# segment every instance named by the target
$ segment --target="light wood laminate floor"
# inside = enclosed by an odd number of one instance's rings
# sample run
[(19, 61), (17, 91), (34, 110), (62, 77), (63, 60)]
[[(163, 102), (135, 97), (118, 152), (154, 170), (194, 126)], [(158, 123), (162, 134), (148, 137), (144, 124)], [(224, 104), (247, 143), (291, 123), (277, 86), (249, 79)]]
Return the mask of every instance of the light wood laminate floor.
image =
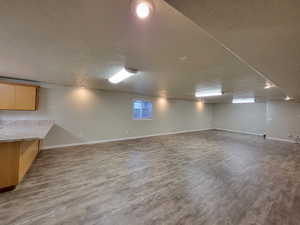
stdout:
[(217, 131), (206, 131), (140, 139), (127, 141), (42, 151), (38, 158), (22, 183), (12, 192), (0, 194), (0, 225), (6, 225), (300, 225), (300, 145), (264, 140), (260, 137)]

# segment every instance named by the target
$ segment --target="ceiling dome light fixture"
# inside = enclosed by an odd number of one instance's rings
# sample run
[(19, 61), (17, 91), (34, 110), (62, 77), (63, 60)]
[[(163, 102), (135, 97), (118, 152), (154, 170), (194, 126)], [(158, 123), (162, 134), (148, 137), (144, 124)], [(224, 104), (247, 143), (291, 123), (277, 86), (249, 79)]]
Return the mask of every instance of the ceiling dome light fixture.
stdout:
[(143, 20), (149, 17), (153, 12), (154, 5), (153, 4), (152, 0), (134, 0), (133, 2), (133, 6), (134, 12), (138, 18), (143, 19)]

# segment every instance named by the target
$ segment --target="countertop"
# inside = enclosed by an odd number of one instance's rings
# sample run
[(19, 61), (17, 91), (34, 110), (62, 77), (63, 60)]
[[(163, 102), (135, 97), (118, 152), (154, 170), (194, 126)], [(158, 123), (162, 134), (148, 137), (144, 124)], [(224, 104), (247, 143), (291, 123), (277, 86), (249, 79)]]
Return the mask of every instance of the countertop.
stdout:
[(0, 120), (0, 142), (6, 142), (21, 141), (39, 139), (44, 139), (54, 124), (54, 120)]

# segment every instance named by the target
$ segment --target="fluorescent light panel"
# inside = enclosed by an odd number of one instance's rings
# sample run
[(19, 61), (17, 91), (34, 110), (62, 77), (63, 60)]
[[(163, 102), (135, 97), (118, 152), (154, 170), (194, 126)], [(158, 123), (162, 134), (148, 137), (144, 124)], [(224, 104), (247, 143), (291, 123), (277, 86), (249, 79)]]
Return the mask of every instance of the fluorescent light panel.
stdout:
[(250, 103), (255, 103), (255, 98), (234, 98), (232, 101), (233, 104)]
[(195, 94), (196, 97), (208, 97), (217, 96), (221, 96), (223, 94), (221, 89), (216, 89), (218, 90), (209, 90), (201, 91), (197, 91)]
[(130, 72), (124, 68), (123, 69), (111, 77), (109, 78), (109, 82), (113, 83), (114, 84), (120, 83), (122, 81), (136, 74), (134, 72)]

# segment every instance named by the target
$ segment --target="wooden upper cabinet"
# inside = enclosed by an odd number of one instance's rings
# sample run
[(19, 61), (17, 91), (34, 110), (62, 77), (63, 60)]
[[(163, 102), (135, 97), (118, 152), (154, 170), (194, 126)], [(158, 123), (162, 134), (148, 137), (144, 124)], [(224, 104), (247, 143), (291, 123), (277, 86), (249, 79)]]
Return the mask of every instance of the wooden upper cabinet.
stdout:
[(37, 86), (25, 85), (21, 84), (5, 83), (0, 83), (0, 110), (25, 110), (32, 111), (37, 110), (38, 100), (38, 91), (39, 87)]
[(28, 86), (15, 86), (15, 94), (16, 96), (15, 101), (16, 99), (15, 105), (15, 109), (20, 110), (35, 110), (36, 108), (37, 90), (37, 88), (36, 87)]
[(14, 108), (15, 102), (15, 87), (12, 85), (11, 85), (0, 83), (0, 109), (10, 109)]

